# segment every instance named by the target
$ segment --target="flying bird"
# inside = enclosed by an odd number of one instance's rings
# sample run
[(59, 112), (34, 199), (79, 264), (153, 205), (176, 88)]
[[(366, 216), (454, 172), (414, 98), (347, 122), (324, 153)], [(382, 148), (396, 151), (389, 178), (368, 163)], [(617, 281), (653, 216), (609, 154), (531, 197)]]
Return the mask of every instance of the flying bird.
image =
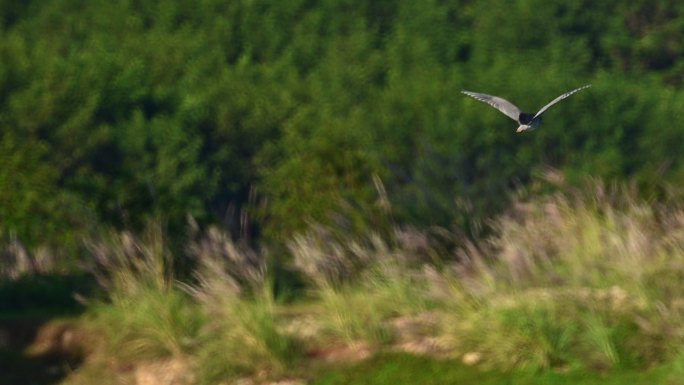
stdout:
[(540, 109), (536, 114), (532, 114), (523, 112), (516, 106), (510, 102), (500, 97), (479, 93), (467, 91), (462, 91), (463, 94), (470, 96), (478, 100), (486, 103), (496, 108), (504, 114), (516, 121), (519, 125), (516, 132), (532, 131), (540, 126), (542, 121), (542, 114), (555, 104), (577, 92), (592, 86), (590, 84), (562, 94)]

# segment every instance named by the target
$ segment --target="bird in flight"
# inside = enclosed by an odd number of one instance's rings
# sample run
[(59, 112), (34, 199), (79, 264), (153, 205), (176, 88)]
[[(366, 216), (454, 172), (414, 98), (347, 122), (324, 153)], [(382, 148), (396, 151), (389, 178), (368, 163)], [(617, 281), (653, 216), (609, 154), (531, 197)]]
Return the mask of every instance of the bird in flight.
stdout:
[(592, 86), (586, 85), (584, 86), (562, 94), (540, 109), (536, 114), (532, 114), (523, 112), (516, 106), (510, 102), (502, 98), (495, 96), (479, 93), (467, 91), (462, 91), (463, 94), (470, 96), (478, 100), (486, 103), (496, 108), (504, 114), (516, 121), (519, 125), (516, 132), (532, 131), (540, 126), (542, 121), (542, 114), (555, 104), (577, 92)]

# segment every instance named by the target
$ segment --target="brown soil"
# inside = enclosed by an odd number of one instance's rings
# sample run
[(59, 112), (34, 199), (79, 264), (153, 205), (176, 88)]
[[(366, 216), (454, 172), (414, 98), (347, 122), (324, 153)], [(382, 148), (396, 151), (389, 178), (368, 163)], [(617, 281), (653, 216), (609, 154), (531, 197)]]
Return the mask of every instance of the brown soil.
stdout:
[[(194, 385), (190, 361), (180, 358), (172, 358), (132, 363), (116, 362), (107, 358), (98, 348), (97, 334), (87, 330), (74, 319), (53, 320), (48, 322), (26, 319), (18, 319), (10, 321), (0, 321), (0, 373), (7, 374), (0, 377), (0, 385), (30, 384), (47, 385), (65, 382), (69, 384), (89, 384), (96, 380), (99, 385), (117, 384), (150, 385), (160, 384), (173, 385)], [(416, 316), (395, 318), (392, 322), (396, 339), (391, 349), (433, 356), (446, 356), (450, 351), (449, 346), (433, 335), (438, 315), (427, 312)], [(310, 362), (337, 363), (362, 361), (377, 352), (378, 348), (363, 342), (323, 345), (308, 351), (307, 358)], [(268, 376), (238, 379), (237, 383), (253, 385), (280, 384), (305, 384), (305, 380), (293, 379), (274, 383), (268, 380)]]

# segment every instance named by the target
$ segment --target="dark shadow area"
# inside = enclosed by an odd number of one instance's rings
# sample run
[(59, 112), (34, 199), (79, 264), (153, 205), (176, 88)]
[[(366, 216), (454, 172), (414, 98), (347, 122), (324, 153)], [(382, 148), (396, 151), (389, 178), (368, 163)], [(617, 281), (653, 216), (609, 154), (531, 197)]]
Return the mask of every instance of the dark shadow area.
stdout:
[(70, 352), (52, 351), (37, 355), (29, 355), (21, 351), (1, 349), (0, 355), (0, 384), (5, 385), (15, 385), (19, 384), (34, 385), (41, 385), (56, 384), (63, 380), (69, 373), (78, 368), (82, 362), (84, 357), (80, 353)]
[(81, 313), (84, 309), (84, 305), (76, 299), (80, 297), (89, 297), (94, 293), (97, 286), (93, 277), (85, 273), (74, 273), (70, 274), (38, 275), (25, 276), (15, 280), (0, 280), (0, 319), (29, 314), (36, 316), (42, 315), (50, 317), (57, 316), (75, 315)]
[(84, 339), (77, 327), (74, 318), (86, 309), (76, 298), (93, 296), (96, 286), (94, 280), (86, 274), (28, 275), (15, 280), (0, 281), (0, 385), (10, 384), (45, 385), (58, 383), (81, 364), (85, 355)]

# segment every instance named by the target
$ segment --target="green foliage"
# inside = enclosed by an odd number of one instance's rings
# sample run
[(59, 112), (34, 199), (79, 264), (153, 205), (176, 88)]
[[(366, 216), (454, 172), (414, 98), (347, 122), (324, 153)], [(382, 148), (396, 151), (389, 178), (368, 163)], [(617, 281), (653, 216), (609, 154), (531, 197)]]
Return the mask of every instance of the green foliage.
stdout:
[[(0, 199), (0, 233), (2, 237), (19, 238), (31, 247), (42, 246), (53, 247), (73, 251), (76, 247), (80, 237), (86, 234), (87, 227), (93, 223), (93, 218), (77, 197), (67, 191), (58, 188), (57, 183), (59, 176), (58, 170), (47, 161), (47, 149), (44, 143), (32, 140), (23, 141), (11, 133), (3, 133), (0, 137)], [(64, 227), (68, 227), (70, 231), (64, 231)]]
[[(164, 216), (175, 233), (181, 231), (186, 213), (203, 223), (224, 221), (236, 232), (248, 213), (268, 237), (283, 240), (314, 222), (340, 223), (358, 232), (395, 224), (470, 226), (506, 208), (510, 191), (533, 182), (536, 174), (549, 165), (563, 170), (574, 182), (587, 174), (612, 180), (635, 178), (649, 196), (661, 195), (664, 182), (678, 184), (683, 178), (679, 121), (684, 97), (681, 91), (681, 5), (670, 2), (578, 2), (519, 0), (504, 6), (494, 2), (384, 1), (230, 1), (113, 2), (52, 0), (40, 3), (0, 3), (0, 120), (3, 169), (0, 178), (2, 232), (12, 232), (33, 245), (47, 241), (63, 242), (94, 223), (140, 229), (149, 218)], [(544, 128), (529, 135), (514, 135), (512, 121), (458, 93), (464, 88), (506, 96), (530, 111), (566, 89), (591, 82), (595, 86), (550, 111)], [(385, 219), (377, 202), (382, 198), (392, 204), (393, 218)], [(387, 196), (379, 198), (375, 180), (383, 183)]]

